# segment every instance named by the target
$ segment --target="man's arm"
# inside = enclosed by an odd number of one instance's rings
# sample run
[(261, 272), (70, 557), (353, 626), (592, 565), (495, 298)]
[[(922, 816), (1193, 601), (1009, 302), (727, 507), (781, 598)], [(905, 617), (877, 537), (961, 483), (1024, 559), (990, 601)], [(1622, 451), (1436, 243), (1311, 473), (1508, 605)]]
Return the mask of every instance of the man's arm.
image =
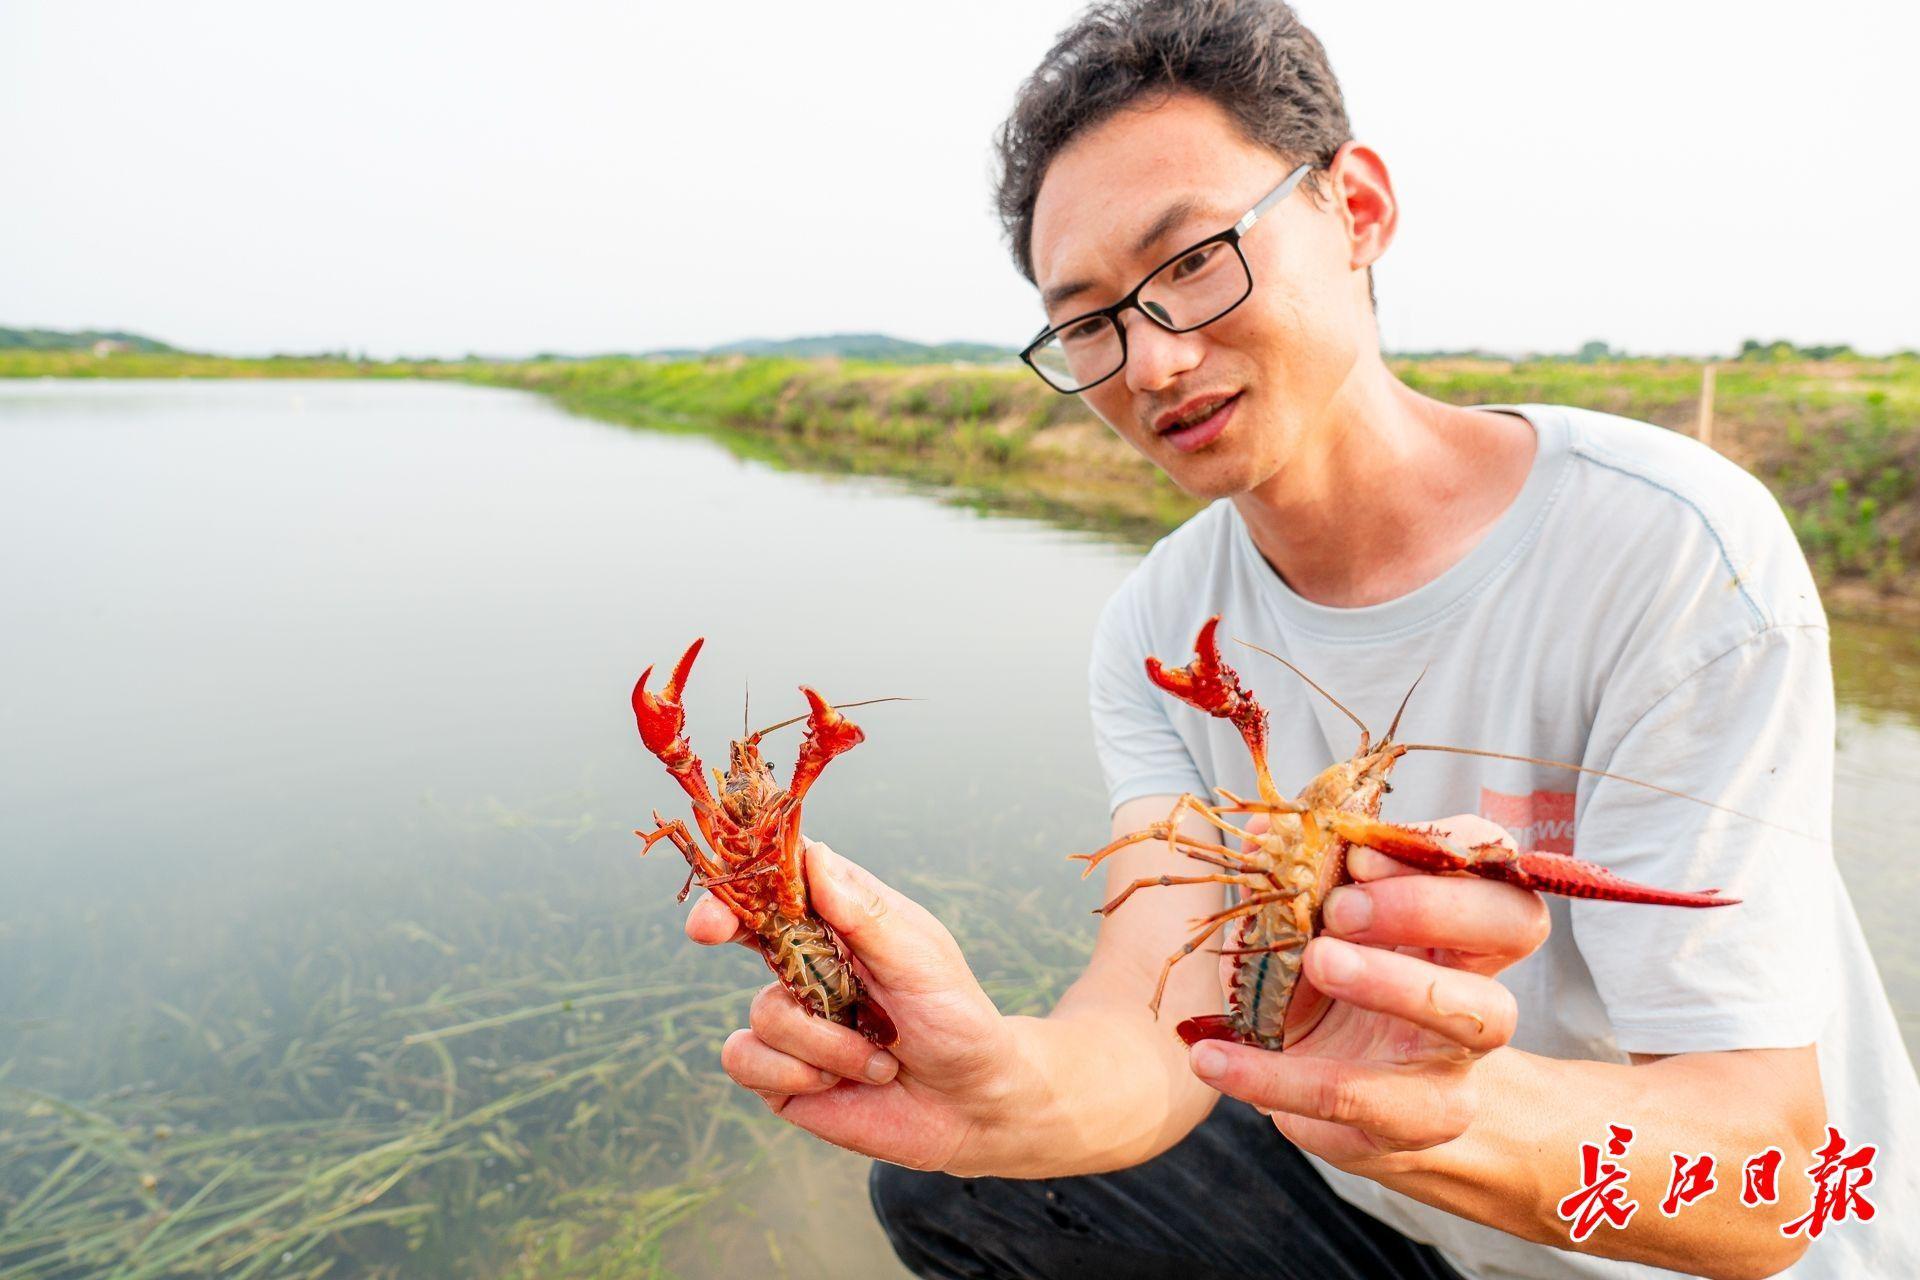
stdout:
[[(1411, 874), (1369, 850), (1356, 850), (1350, 866), (1363, 883), (1338, 890), (1328, 906), (1328, 938), (1309, 945), (1307, 977), (1345, 1006), (1349, 1024), (1327, 1041), (1320, 1031), (1284, 1056), (1236, 1045), (1197, 1045), (1193, 1066), (1215, 1088), (1271, 1111), (1279, 1132), (1335, 1165), (1444, 1210), (1542, 1244), (1714, 1276), (1766, 1276), (1791, 1265), (1807, 1247), (1804, 1239), (1781, 1237), (1779, 1226), (1806, 1212), (1811, 1196), (1805, 1178), (1781, 1177), (1779, 1204), (1760, 1211), (1741, 1205), (1737, 1190), (1744, 1161), (1769, 1147), (1810, 1153), (1824, 1138), (1825, 1106), (1813, 1046), (1637, 1057), (1634, 1065), (1548, 1059), (1510, 1048), (1511, 997), (1502, 1005), (1490, 975), (1539, 943), (1520, 904), (1536, 895), (1488, 881)], [(1624, 1229), (1604, 1226), (1575, 1246), (1555, 1206), (1580, 1188), (1579, 1144), (1605, 1142), (1612, 1123), (1634, 1130), (1627, 1155), (1612, 1159), (1629, 1172), (1626, 1194), (1641, 1206)], [(1720, 1191), (1667, 1217), (1660, 1212), (1675, 1154), (1713, 1154)], [(1342, 953), (1356, 962), (1350, 975), (1335, 977), (1326, 961)], [(1361, 897), (1371, 910), (1363, 928), (1350, 925)], [(1505, 951), (1497, 939), (1505, 932), (1516, 939)]]
[[(1148, 1007), (1165, 962), (1187, 939), (1190, 921), (1217, 912), (1226, 899), (1218, 885), (1169, 885), (1133, 895), (1123, 909), (1104, 917), (1088, 967), (1046, 1018), (1030, 1021), (1030, 1041), (1052, 1066), (1042, 1074), (1063, 1084), (1063, 1091), (1044, 1105), (1067, 1135), (1067, 1147), (1037, 1148), (1024, 1165), (1008, 1162), (1010, 1176), (1067, 1176), (1129, 1167), (1158, 1155), (1186, 1136), (1207, 1116), (1219, 1095), (1193, 1076), (1185, 1048), (1172, 1028), (1184, 1017), (1220, 1011), (1222, 999), (1214, 963), (1198, 954), (1171, 969), (1157, 1021)], [(1164, 842), (1152, 841), (1129, 847), (1105, 860), (1107, 902), (1138, 880), (1193, 874), (1207, 869), (1173, 853)], [(1176, 797), (1154, 795), (1125, 802), (1113, 814), (1113, 837), (1138, 831), (1166, 817)], [(1196, 818), (1181, 823), (1203, 838)]]
[[(817, 843), (806, 854), (814, 904), (865, 966), (874, 992), (899, 1029), (899, 1041), (889, 1054), (850, 1030), (807, 1015), (777, 983), (765, 988), (751, 1005), (750, 1028), (735, 1032), (723, 1047), (722, 1065), (737, 1082), (758, 1092), (777, 1114), (829, 1141), (892, 1162), (964, 1175), (1065, 1176), (1132, 1166), (1174, 1145), (1205, 1117), (1218, 1095), (1195, 1078), (1173, 1027), (1183, 1016), (1219, 1010), (1221, 998), (1214, 967), (1203, 959), (1174, 967), (1156, 1022), (1147, 1007), (1164, 962), (1186, 939), (1188, 920), (1217, 910), (1223, 895), (1212, 885), (1171, 886), (1140, 894), (1104, 921), (1086, 970), (1046, 1018), (1002, 1017), (979, 987), (951, 935), (925, 910)], [(1192, 873), (1193, 865), (1161, 842), (1146, 842), (1107, 859), (1108, 898), (1136, 879)], [(742, 938), (732, 916), (705, 898), (687, 920), (690, 937), (709, 944)], [(1114, 835), (1136, 831), (1167, 815), (1174, 797), (1147, 797), (1125, 803), (1113, 814)]]
[[(1779, 1180), (1780, 1202), (1760, 1210), (1742, 1205), (1738, 1193), (1744, 1161), (1772, 1146), (1790, 1153), (1811, 1153), (1824, 1140), (1824, 1108), (1814, 1047), (1681, 1054), (1629, 1066), (1544, 1058), (1508, 1048), (1488, 1056), (1479, 1088), (1500, 1093), (1504, 1107), (1485, 1110), (1459, 1139), (1416, 1156), (1406, 1173), (1380, 1178), (1383, 1184), (1442, 1208), (1537, 1242), (1689, 1272), (1730, 1277), (1770, 1276), (1797, 1261), (1809, 1243), (1804, 1236), (1785, 1238), (1778, 1229), (1809, 1209), (1811, 1186), (1789, 1163)], [(1634, 1136), (1627, 1155), (1615, 1161), (1628, 1171), (1630, 1194), (1641, 1206), (1623, 1230), (1600, 1229), (1582, 1245), (1570, 1244), (1567, 1222), (1554, 1216), (1554, 1204), (1579, 1189), (1579, 1143), (1603, 1143), (1610, 1123), (1630, 1126)], [(1668, 1188), (1675, 1151), (1688, 1158), (1712, 1154), (1718, 1192), (1665, 1217), (1658, 1207)]]

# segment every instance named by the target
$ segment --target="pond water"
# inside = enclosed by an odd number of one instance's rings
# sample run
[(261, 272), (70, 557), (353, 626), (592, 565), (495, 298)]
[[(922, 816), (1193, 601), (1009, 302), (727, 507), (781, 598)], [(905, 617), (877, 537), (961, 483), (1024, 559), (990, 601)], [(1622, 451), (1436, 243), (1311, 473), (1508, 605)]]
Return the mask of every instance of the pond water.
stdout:
[[(524, 393), (420, 383), (0, 382), (0, 1274), (36, 1276), (206, 1271), (278, 1275), (715, 1274), (900, 1275), (862, 1203), (861, 1162), (792, 1138), (724, 1083), (714, 1053), (761, 978), (751, 955), (696, 953), (679, 938), (678, 859), (636, 860), (632, 826), (682, 806), (635, 736), (625, 697), (638, 670), (708, 637), (687, 696), (692, 741), (716, 760), (750, 704), (756, 725), (796, 713), (802, 680), (838, 700), (911, 695), (858, 714), (869, 741), (836, 764), (809, 803), (809, 829), (935, 907), (952, 926), (1004, 1008), (1044, 1009), (1087, 945), (1092, 894), (1060, 859), (1104, 841), (1106, 815), (1083, 702), (1086, 638), (1102, 602), (1139, 556), (1119, 541), (991, 515), (894, 482), (781, 473), (697, 437), (643, 433), (578, 419)], [(1920, 897), (1909, 866), (1920, 809), (1920, 645), (1909, 629), (1839, 623), (1834, 633), (1842, 705), (1837, 851), (1911, 1045), (1920, 1040), (1920, 946), (1903, 926)]]

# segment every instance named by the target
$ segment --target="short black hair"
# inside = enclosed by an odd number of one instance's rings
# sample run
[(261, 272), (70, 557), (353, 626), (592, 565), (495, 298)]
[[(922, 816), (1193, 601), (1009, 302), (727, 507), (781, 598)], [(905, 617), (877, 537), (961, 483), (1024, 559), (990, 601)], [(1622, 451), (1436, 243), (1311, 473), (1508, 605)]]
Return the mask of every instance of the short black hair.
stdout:
[[(1320, 42), (1282, 0), (1104, 0), (1091, 6), (1062, 34), (1023, 85), (995, 140), (1000, 165), (995, 201), (1016, 265), (1029, 281), (1036, 280), (1031, 259), (1033, 213), (1039, 189), (1052, 160), (1077, 134), (1145, 98), (1185, 90), (1204, 95), (1226, 110), (1248, 139), (1292, 162), (1326, 166), (1352, 135), (1341, 91)], [(1323, 174), (1316, 168), (1305, 184), (1316, 191)]]

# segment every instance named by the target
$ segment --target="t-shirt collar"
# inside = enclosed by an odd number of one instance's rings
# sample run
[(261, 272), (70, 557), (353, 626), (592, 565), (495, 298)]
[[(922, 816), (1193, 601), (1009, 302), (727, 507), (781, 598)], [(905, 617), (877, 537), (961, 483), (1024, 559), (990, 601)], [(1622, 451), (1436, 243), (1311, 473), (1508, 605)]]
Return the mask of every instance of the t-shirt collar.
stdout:
[(1307, 600), (1293, 591), (1262, 557), (1239, 513), (1228, 504), (1235, 556), (1243, 558), (1243, 580), (1257, 583), (1275, 622), (1285, 630), (1326, 641), (1355, 642), (1386, 640), (1425, 628), (1467, 604), (1532, 543), (1566, 473), (1570, 429), (1564, 414), (1550, 405), (1491, 405), (1478, 408), (1510, 412), (1527, 420), (1535, 428), (1537, 443), (1533, 462), (1521, 490), (1494, 526), (1468, 554), (1433, 580), (1400, 597), (1374, 605), (1354, 608), (1331, 607)]

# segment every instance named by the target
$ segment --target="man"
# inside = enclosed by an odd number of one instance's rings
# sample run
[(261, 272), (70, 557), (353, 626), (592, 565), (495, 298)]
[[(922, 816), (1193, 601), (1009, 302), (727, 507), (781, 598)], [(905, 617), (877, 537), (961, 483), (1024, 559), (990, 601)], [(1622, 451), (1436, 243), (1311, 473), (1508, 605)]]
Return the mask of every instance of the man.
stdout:
[[(1479, 842), (1495, 818), (1529, 847), (1571, 851), (1662, 888), (1720, 888), (1743, 903), (1711, 912), (1571, 900), (1472, 878), (1419, 875), (1361, 849), (1305, 957), (1306, 979), (1336, 1002), (1318, 1029), (1284, 1054), (1213, 1041), (1184, 1049), (1173, 1023), (1223, 1006), (1218, 966), (1201, 959), (1175, 967), (1156, 1022), (1146, 1008), (1163, 960), (1220, 901), (1214, 885), (1155, 887), (1105, 919), (1088, 969), (1046, 1019), (1003, 1018), (975, 983), (949, 933), (920, 908), (820, 845), (808, 851), (815, 904), (863, 961), (901, 1036), (892, 1054), (815, 1018), (770, 986), (722, 1053), (726, 1070), (788, 1121), (876, 1158), (874, 1201), (901, 1257), (922, 1276), (1225, 1275), (1621, 1276), (1659, 1267), (1724, 1276), (1913, 1274), (1911, 1125), (1919, 1092), (1827, 845), (1834, 717), (1824, 618), (1802, 555), (1765, 489), (1705, 448), (1645, 425), (1549, 406), (1463, 410), (1412, 393), (1381, 361), (1369, 273), (1393, 240), (1399, 213), (1382, 158), (1353, 141), (1325, 53), (1283, 4), (1139, 0), (1095, 7), (1063, 36), (1025, 87), (1002, 136), (1001, 208), (1019, 265), (1039, 288), (1049, 327), (1027, 358), (1191, 493), (1219, 500), (1156, 547), (1109, 604), (1095, 636), (1091, 701), (1118, 835), (1165, 817), (1180, 792), (1252, 791), (1251, 764), (1231, 727), (1176, 703), (1146, 682), (1145, 657), (1183, 663), (1206, 615), (1277, 649), (1364, 714), (1386, 714), (1424, 667), (1432, 672), (1407, 715), (1420, 739), (1582, 763), (1705, 798), (1722, 808), (1531, 764), (1429, 754), (1399, 766), (1392, 815), (1463, 814), (1438, 825)], [(1237, 648), (1228, 656), (1272, 713), (1272, 771), (1296, 785), (1352, 750), (1354, 727), (1277, 664)], [(1812, 1207), (1807, 1167), (1832, 1124), (1853, 1144), (1880, 1144), (1871, 1193), (1889, 1212), (1830, 1226), (1818, 1244), (1780, 1229)], [(1639, 1209), (1574, 1241), (1556, 1206), (1581, 1187), (1583, 1143)], [(1159, 843), (1133, 846), (1107, 863), (1111, 886), (1195, 869)], [(1713, 1157), (1718, 1191), (1663, 1213), (1676, 1155)], [(1784, 1153), (1776, 1203), (1740, 1199), (1745, 1162), (1773, 1148)], [(703, 902), (687, 930), (709, 944), (734, 936), (732, 917)]]

